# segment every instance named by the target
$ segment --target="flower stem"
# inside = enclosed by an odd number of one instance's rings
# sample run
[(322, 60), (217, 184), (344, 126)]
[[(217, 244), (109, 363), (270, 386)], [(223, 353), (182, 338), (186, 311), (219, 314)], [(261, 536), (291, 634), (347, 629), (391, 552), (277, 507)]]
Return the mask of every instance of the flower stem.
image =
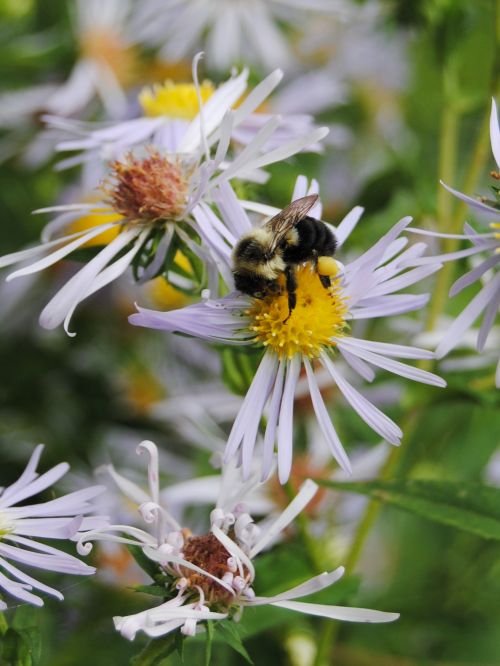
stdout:
[[(358, 562), (369, 534), (378, 516), (382, 506), (378, 500), (370, 500), (364, 513), (358, 525), (344, 564), (347, 576), (353, 572)], [(323, 621), (318, 643), (318, 648), (315, 660), (314, 666), (331, 666), (331, 651), (336, 640), (341, 623), (330, 621)], [(378, 476), (378, 480), (385, 480), (391, 477), (397, 465), (403, 446), (392, 448)], [(416, 408), (407, 415), (402, 429), (405, 434), (405, 439), (408, 440), (408, 433), (411, 433), (418, 420), (420, 408)]]
[[(467, 203), (461, 200), (457, 203), (453, 215), (453, 196), (443, 186), (439, 185), (438, 196), (437, 217), (438, 227), (442, 232), (454, 234), (459, 233), (467, 210)], [(449, 111), (444, 114), (442, 126), (443, 138), (441, 145), (440, 172), (440, 179), (454, 187), (454, 171), (455, 149), (445, 155), (450, 149), (449, 143), (453, 134), (456, 144), (458, 124), (458, 114), (453, 112), (453, 104)], [(462, 191), (469, 194), (473, 191), (488, 155), (489, 133), (489, 108), (483, 120), (467, 174), (464, 180)], [(434, 330), (437, 319), (444, 310), (451, 282), (453, 278), (454, 262), (446, 262), (437, 276), (435, 288), (431, 298), (426, 325), (426, 330)], [(446, 253), (455, 251), (460, 243), (459, 239), (444, 239), (442, 250)]]
[[(445, 97), (441, 121), (441, 136), (439, 152), (439, 179), (452, 186), (456, 183), (455, 172), (460, 121), (462, 110), (445, 91), (453, 90), (448, 76), (453, 73), (445, 71), (443, 80)], [(438, 228), (441, 232), (453, 234), (459, 233), (468, 205), (460, 200), (457, 204), (451, 195), (440, 183), (437, 195), (437, 218)], [(368, 537), (381, 509), (381, 502), (371, 499), (359, 523), (345, 561), (346, 575), (352, 573), (358, 562)], [(489, 109), (488, 107), (479, 131), (469, 168), (464, 179), (462, 190), (466, 193), (472, 192), (482, 171), (488, 155), (489, 133)], [(454, 262), (447, 262), (438, 274), (435, 287), (432, 293), (426, 323), (426, 330), (432, 331), (440, 314), (444, 311), (453, 275)], [(323, 621), (319, 636), (318, 645), (314, 666), (331, 666), (331, 652), (336, 640), (340, 624), (332, 621)], [(403, 446), (391, 450), (380, 472), (378, 479), (385, 480), (391, 477), (399, 461)], [(408, 413), (402, 428), (407, 442), (418, 420), (421, 408), (417, 408)], [(457, 248), (459, 239), (445, 239), (443, 252), (454, 252)], [(500, 37), (500, 0), (496, 0), (496, 32)], [(431, 362), (421, 361), (417, 366), (428, 370)], [(498, 81), (493, 81), (493, 94), (497, 91)]]
[(9, 627), (4, 613), (0, 611), (0, 636), (1, 636), (5, 635)]
[[(313, 570), (316, 574), (321, 573), (325, 570), (325, 565), (317, 550), (316, 543), (310, 532), (309, 525), (309, 519), (307, 513), (303, 512), (296, 517), (295, 522), (301, 540), (306, 552), (309, 563)], [(283, 487), (287, 496), (290, 501), (295, 497), (296, 493), (289, 481)]]

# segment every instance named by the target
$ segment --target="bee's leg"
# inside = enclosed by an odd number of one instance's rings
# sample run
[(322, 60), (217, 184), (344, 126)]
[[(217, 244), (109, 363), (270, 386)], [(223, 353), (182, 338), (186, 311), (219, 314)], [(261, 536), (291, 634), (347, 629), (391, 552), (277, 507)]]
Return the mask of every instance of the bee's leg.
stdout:
[(320, 278), (321, 283), (325, 289), (329, 289), (331, 286), (331, 280), (330, 276), (324, 275), (319, 275), (319, 280)]
[(296, 295), (297, 283), (296, 278), (295, 271), (294, 267), (288, 266), (285, 270), (286, 286), (288, 297), (288, 315), (283, 322), (284, 324), (288, 320), (292, 313), (292, 312), (296, 305)]
[(331, 286), (331, 281), (329, 276), (320, 274), (318, 268), (319, 257), (318, 253), (315, 249), (312, 254), (312, 258), (311, 262), (319, 278), (321, 283), (326, 290)]
[(337, 263), (331, 256), (327, 255), (323, 255), (317, 258), (317, 270), (321, 283), (325, 289), (329, 289), (331, 286), (331, 278), (337, 274), (338, 270)]

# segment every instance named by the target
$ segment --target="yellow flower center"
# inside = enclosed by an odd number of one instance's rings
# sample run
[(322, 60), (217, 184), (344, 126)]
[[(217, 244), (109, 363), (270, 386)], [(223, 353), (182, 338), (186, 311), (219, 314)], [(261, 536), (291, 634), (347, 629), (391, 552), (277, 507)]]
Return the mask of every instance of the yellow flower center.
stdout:
[[(90, 230), (95, 227), (107, 223), (117, 222), (124, 217), (118, 214), (114, 215), (106, 215), (105, 217), (96, 210), (96, 212), (91, 212), (83, 216), (72, 222), (68, 229), (68, 233), (75, 233)], [(118, 225), (103, 232), (97, 236), (91, 239), (81, 246), (81, 249), (96, 246), (103, 246), (109, 244), (120, 232), (120, 228)]]
[(14, 527), (14, 523), (8, 519), (5, 515), (0, 514), (0, 539), (5, 535), (10, 533), (13, 531)]
[[(188, 296), (172, 284), (162, 275), (146, 283), (146, 288), (149, 296), (156, 306), (160, 307), (163, 310), (168, 310), (177, 309), (187, 305), (190, 300)], [(190, 274), (193, 273), (192, 267), (187, 257), (179, 250), (177, 250), (174, 259), (174, 264)]]
[[(490, 223), (489, 227), (493, 230), (500, 230), (500, 223)], [(500, 231), (497, 231), (494, 235), (495, 239), (499, 240), (500, 242)], [(500, 246), (495, 249), (495, 253), (500, 253)]]
[[(182, 83), (175, 83), (168, 80), (162, 85), (155, 85), (151, 88), (144, 88), (139, 95), (139, 101), (146, 116), (151, 117), (165, 116), (171, 118), (187, 120), (191, 120), (195, 118), (199, 111), (198, 101), (195, 86), (192, 84)], [(205, 103), (212, 95), (214, 91), (214, 85), (210, 82), (206, 81), (201, 84), (200, 91), (202, 102)]]
[(317, 273), (310, 264), (305, 264), (296, 270), (297, 286), (296, 292), (297, 304), (288, 318), (288, 294), (284, 287), (278, 295), (273, 295), (261, 300), (256, 299), (246, 313), (251, 319), (250, 329), (255, 332), (255, 340), (272, 349), (282, 358), (290, 358), (298, 353), (311, 358), (318, 357), (324, 348), (336, 346), (331, 337), (342, 335), (345, 328), (348, 309), (340, 287), (339, 278), (331, 277), (331, 287), (325, 288), (322, 284)]

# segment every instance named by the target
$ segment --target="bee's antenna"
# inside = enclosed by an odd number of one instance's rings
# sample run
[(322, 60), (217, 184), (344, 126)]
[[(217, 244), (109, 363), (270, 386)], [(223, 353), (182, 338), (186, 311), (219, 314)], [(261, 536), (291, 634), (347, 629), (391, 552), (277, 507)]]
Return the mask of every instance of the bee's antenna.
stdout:
[(195, 87), (199, 111), (199, 112), (201, 143), (207, 160), (209, 160), (210, 156), (205, 128), (205, 123), (203, 111), (203, 104), (198, 77), (198, 63), (204, 56), (204, 52), (197, 53), (193, 59), (192, 68), (192, 74), (193, 82)]

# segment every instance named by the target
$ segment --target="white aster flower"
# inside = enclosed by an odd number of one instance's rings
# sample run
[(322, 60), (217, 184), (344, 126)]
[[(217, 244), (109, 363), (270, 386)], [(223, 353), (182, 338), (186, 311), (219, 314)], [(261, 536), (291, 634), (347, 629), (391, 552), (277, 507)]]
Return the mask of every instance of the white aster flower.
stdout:
[[(150, 144), (170, 153), (194, 153), (204, 149), (200, 125), (209, 146), (219, 138), (221, 121), (227, 111), (235, 107), (247, 90), (249, 71), (245, 68), (239, 74), (235, 74), (217, 88), (208, 80), (199, 85), (195, 83), (175, 83), (168, 80), (164, 83), (146, 87), (141, 91), (138, 97), (143, 116), (112, 123), (91, 123), (48, 115), (43, 117), (51, 130), (60, 134), (56, 150), (63, 153), (78, 151), (78, 153), (60, 161), (56, 168), (63, 169), (80, 164), (121, 159), (130, 148), (140, 145)], [(248, 145), (263, 126), (276, 116), (271, 114), (257, 111), (268, 99), (283, 77), (281, 70), (276, 69), (252, 90), (235, 110), (231, 137), (232, 141), (242, 145)], [(314, 129), (312, 117), (304, 114), (297, 115), (285, 114), (263, 148), (268, 151)], [(317, 144), (309, 146), (310, 151), (321, 147)], [(200, 102), (203, 106), (203, 118), (199, 114)]]
[[(39, 504), (23, 504), (25, 500), (47, 489), (60, 479), (69, 469), (68, 463), (61, 463), (40, 476), (36, 470), (44, 445), (38, 445), (19, 479), (9, 486), (0, 489), (0, 588), (12, 596), (25, 602), (39, 606), (43, 606), (43, 600), (34, 591), (45, 593), (62, 600), (63, 596), (61, 592), (39, 581), (17, 567), (14, 562), (32, 568), (73, 575), (88, 575), (94, 573), (94, 569), (73, 556), (37, 540), (44, 539), (74, 540), (79, 538), (85, 530), (102, 527), (106, 521), (101, 517), (83, 517), (95, 509), (91, 501), (105, 489), (99, 486), (88, 487)], [(6, 604), (0, 600), (0, 610), (5, 610)]]
[(71, 12), (71, 21), (74, 38), (79, 52), (78, 57), (66, 81), (59, 85), (39, 86), (18, 92), (7, 92), (0, 99), (3, 111), (0, 115), (0, 123), (11, 124), (15, 121), (16, 108), (25, 117), (29, 114), (34, 115), (42, 110), (51, 113), (68, 116), (83, 110), (92, 102), (97, 99), (102, 103), (108, 117), (120, 118), (126, 109), (127, 101), (124, 90), (133, 82), (135, 68), (139, 64), (133, 50), (137, 42), (130, 25), (131, 13), (133, 6), (132, 0), (76, 0)]
[[(500, 262), (500, 203), (483, 197), (477, 199), (461, 193), (442, 183), (450, 192), (468, 204), (493, 222), (485, 223), (489, 227), (489, 231), (479, 232), (466, 223), (464, 227), (464, 235), (453, 235), (423, 230), (412, 229), (414, 233), (445, 238), (466, 239), (472, 244), (469, 248), (435, 256), (419, 258), (412, 263), (416, 266), (430, 265), (435, 261), (439, 262), (450, 261), (467, 257), (480, 257), (481, 259), (471, 270), (460, 277), (451, 287), (450, 296), (452, 297), (471, 285), (479, 281), (483, 282), (480, 290), (451, 325), (436, 349), (436, 357), (442, 358), (458, 345), (467, 331), (482, 314), (483, 318), (477, 336), (477, 351), (482, 352), (496, 319), (500, 304), (500, 273), (497, 269)], [(492, 100), (490, 123), (490, 136), (492, 151), (498, 168), (500, 171), (500, 131), (496, 103)], [(496, 384), (500, 389), (500, 360), (499, 358), (496, 373)], [(498, 172), (492, 172), (497, 181), (500, 177)]]
[(262, 529), (255, 524), (242, 502), (257, 484), (253, 481), (236, 487), (228, 478), (223, 483), (216, 507), (211, 513), (209, 532), (199, 536), (193, 535), (189, 529), (182, 529), (172, 516), (160, 505), (158, 453), (153, 442), (142, 442), (137, 450), (149, 452), (149, 493), (139, 492), (136, 486), (123, 477), (115, 474), (115, 479), (124, 493), (134, 502), (140, 502), (139, 512), (152, 528), (147, 532), (121, 524), (84, 534), (79, 543), (80, 552), (89, 552), (91, 545), (90, 540), (111, 540), (141, 546), (145, 555), (158, 565), (167, 600), (159, 606), (128, 616), (114, 618), (115, 626), (122, 635), (132, 641), (140, 630), (152, 637), (159, 637), (179, 628), (184, 635), (195, 635), (199, 621), (237, 619), (245, 608), (269, 604), (312, 615), (350, 621), (373, 622), (389, 622), (398, 618), (398, 614), (293, 601), (332, 585), (344, 574), (343, 566), (329, 573), (325, 572), (287, 591), (272, 597), (256, 596), (253, 588), (255, 577), (254, 558), (263, 550), (272, 544), (312, 499), (317, 492), (317, 485), (309, 479), (304, 483), (294, 499), (283, 512)]
[[(216, 217), (213, 213), (208, 221), (203, 201), (210, 200), (214, 189), (234, 178), (247, 178), (263, 167), (286, 158), (323, 138), (329, 130), (319, 128), (284, 143), (277, 148), (265, 149), (266, 144), (280, 124), (280, 118), (273, 117), (261, 128), (250, 142), (229, 164), (224, 163), (235, 123), (252, 112), (257, 98), (251, 94), (237, 110), (225, 112), (220, 106), (210, 121), (212, 131), (218, 126), (213, 157), (209, 151), (203, 113), (193, 121), (191, 134), (200, 136), (198, 143), (173, 153), (152, 147), (133, 153), (111, 163), (97, 201), (49, 207), (35, 212), (57, 212), (58, 216), (45, 227), (41, 245), (0, 257), (0, 267), (37, 259), (8, 276), (8, 280), (47, 268), (89, 243), (97, 243), (104, 232), (112, 232), (114, 238), (58, 291), (41, 313), (40, 325), (52, 329), (63, 323), (67, 332), (72, 313), (81, 301), (124, 274), (130, 265), (134, 263), (143, 281), (162, 273), (174, 236), (202, 261), (207, 271), (209, 288), (216, 290), (221, 270), (227, 283), (232, 279), (227, 263), (213, 260), (212, 252), (204, 246), (208, 236), (212, 235)], [(84, 215), (96, 216), (97, 220), (90, 229), (64, 235), (69, 226)], [(217, 226), (217, 242), (232, 241), (234, 237), (219, 220)], [(201, 246), (193, 237), (193, 232), (201, 238)], [(196, 83), (196, 58), (193, 68)]]
[[(294, 396), (301, 369), (305, 369), (311, 398), (320, 427), (332, 453), (343, 469), (350, 471), (350, 464), (324, 403), (315, 375), (317, 366), (323, 366), (348, 402), (368, 425), (388, 442), (398, 445), (403, 434), (398, 426), (365, 398), (347, 379), (338, 362), (339, 355), (363, 380), (371, 382), (375, 375), (373, 366), (413, 380), (442, 387), (446, 383), (435, 375), (394, 359), (433, 359), (433, 353), (418, 348), (357, 338), (350, 334), (347, 326), (358, 320), (401, 314), (424, 307), (429, 295), (399, 294), (401, 290), (418, 282), (439, 269), (438, 263), (407, 270), (409, 261), (423, 254), (427, 245), (420, 243), (404, 250), (408, 240), (399, 236), (411, 220), (405, 217), (367, 251), (344, 267), (340, 265), (330, 288), (325, 290), (311, 265), (303, 264), (297, 271), (297, 306), (288, 318), (287, 292), (263, 299), (253, 299), (236, 291), (221, 299), (210, 299), (178, 310), (164, 312), (142, 309), (128, 319), (132, 324), (188, 335), (223, 344), (257, 346), (265, 349), (262, 360), (234, 423), (226, 448), (226, 461), (239, 452), (244, 474), (249, 472), (262, 416), (267, 418), (262, 457), (263, 478), (269, 475), (276, 439), (279, 477), (283, 484), (289, 477), (292, 461), (293, 417)], [(352, 210), (334, 231), (341, 247), (363, 213), (359, 207)], [(230, 218), (234, 227), (244, 231), (252, 226), (234, 198)], [(294, 198), (304, 196), (307, 189), (305, 179), (300, 178), (295, 189)], [(267, 207), (270, 215), (278, 211)], [(321, 214), (313, 209), (312, 216)]]
[[(500, 326), (494, 326), (490, 332), (480, 355), (476, 354), (477, 340), (477, 332), (472, 329), (467, 330), (461, 337), (455, 348), (456, 353), (445, 357), (440, 361), (438, 366), (441, 371), (446, 372), (472, 371), (485, 368), (491, 371), (496, 365), (498, 361), (498, 351), (500, 344)], [(452, 317), (443, 315), (439, 317), (433, 330), (429, 331), (413, 330), (413, 342), (418, 346), (434, 350), (446, 336), (454, 322)]]
[(308, 66), (307, 70), (285, 84), (273, 101), (273, 108), (281, 112), (317, 114), (347, 102), (354, 88), (358, 92), (366, 88), (377, 92), (371, 98), (379, 116), (373, 119), (382, 128), (390, 119), (383, 115), (389, 111), (384, 103), (393, 91), (403, 89), (407, 78), (408, 60), (405, 50), (405, 40), (400, 31), (397, 35), (386, 28), (384, 10), (379, 2), (372, 0), (368, 3), (344, 2), (341, 11), (329, 21), (318, 15), (311, 16), (299, 46), (302, 57), (318, 63), (315, 67)]
[(289, 40), (280, 27), (280, 21), (298, 33), (303, 25), (305, 16), (312, 11), (327, 14), (340, 11), (343, 5), (333, 0), (254, 0), (251, 4), (244, 0), (145, 0), (139, 7), (135, 18), (136, 30), (142, 40), (160, 47), (159, 55), (172, 62), (190, 56), (201, 47), (207, 52), (208, 67), (218, 70), (226, 70), (236, 62), (246, 62), (258, 65), (268, 71), (277, 66), (291, 68), (296, 62), (289, 44)]

